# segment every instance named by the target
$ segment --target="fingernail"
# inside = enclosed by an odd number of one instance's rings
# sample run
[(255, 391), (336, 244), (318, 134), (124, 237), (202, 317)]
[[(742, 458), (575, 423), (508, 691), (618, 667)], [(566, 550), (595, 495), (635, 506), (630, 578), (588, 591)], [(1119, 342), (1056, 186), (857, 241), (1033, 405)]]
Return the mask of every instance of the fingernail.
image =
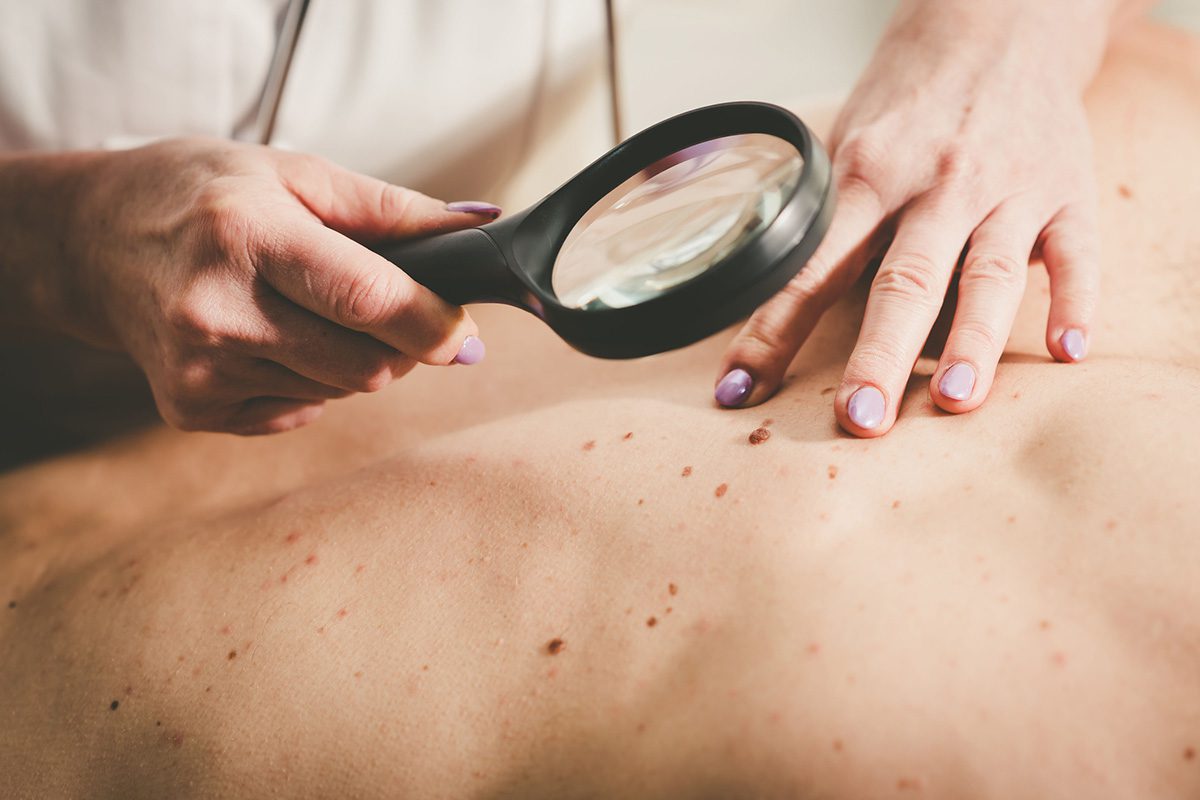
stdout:
[(1086, 341), (1081, 330), (1073, 328), (1066, 330), (1060, 338), (1060, 343), (1066, 353), (1072, 361), (1080, 361), (1085, 357), (1087, 348)]
[(456, 201), (445, 204), (445, 210), (450, 212), (486, 215), (496, 219), (502, 213), (502, 209), (498, 206), (484, 201)]
[(747, 371), (739, 368), (731, 371), (724, 376), (716, 387), (714, 395), (717, 403), (724, 407), (735, 407), (741, 404), (749, 394), (753, 385), (753, 380)]
[(882, 392), (873, 386), (863, 386), (852, 395), (848, 403), (847, 412), (851, 420), (860, 427), (866, 429), (873, 429), (879, 426), (883, 420), (885, 412), (885, 401)]
[(966, 400), (970, 396), (976, 380), (976, 373), (970, 365), (964, 362), (957, 362), (947, 369), (938, 384), (939, 392), (945, 397), (956, 400)]
[(483, 360), (486, 352), (485, 346), (481, 339), (475, 336), (467, 336), (453, 362), (454, 363), (464, 365), (473, 365)]

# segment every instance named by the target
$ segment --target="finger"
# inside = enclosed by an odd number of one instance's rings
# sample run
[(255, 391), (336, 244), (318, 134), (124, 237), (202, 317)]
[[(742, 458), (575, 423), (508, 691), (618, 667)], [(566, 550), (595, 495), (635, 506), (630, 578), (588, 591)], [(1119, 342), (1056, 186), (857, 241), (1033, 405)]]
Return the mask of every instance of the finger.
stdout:
[(319, 225), (302, 223), (288, 227), (271, 247), (259, 253), (255, 264), (264, 281), (298, 305), (345, 328), (362, 332), (425, 364), (451, 364), (468, 343), (468, 337), (477, 342), (477, 326), (461, 307), (453, 306), (410, 278), (387, 260), (342, 235)]
[(725, 351), (714, 396), (720, 406), (733, 407), (757, 404), (771, 396), (778, 388), (789, 365), (824, 313), (859, 276), (875, 250), (873, 239), (883, 219), (883, 210), (877, 195), (863, 182), (854, 182), (842, 189), (831, 225), (822, 243), (804, 268), (777, 294), (756, 310)]
[(370, 336), (334, 324), (296, 305), (265, 285), (254, 296), (254, 307), (245, 315), (254, 319), (252, 331), (247, 334), (240, 350), (248, 355), (277, 362), (298, 374), (323, 384), (352, 392), (372, 392), (380, 390), (412, 369), (416, 361)]
[(279, 153), (281, 178), (297, 198), (328, 227), (360, 240), (398, 239), (475, 226), (496, 219), (502, 209), (489, 203), (472, 201), (447, 204), (418, 192), (348, 170), (320, 157), (293, 153)]
[(1099, 249), (1095, 210), (1085, 205), (1069, 205), (1060, 210), (1042, 232), (1041, 250), (1049, 278), (1051, 299), (1046, 336), (1046, 345), (1051, 355), (1059, 361), (1076, 362), (1086, 358), (1090, 341), (1090, 328), (1098, 302), (1100, 290)]
[(959, 279), (957, 306), (942, 356), (929, 384), (932, 401), (944, 410), (957, 413), (976, 409), (987, 396), (1025, 290), (1029, 260), (1043, 217), (1027, 202), (1010, 201), (997, 208), (972, 234)]
[(868, 437), (883, 435), (893, 425), (907, 380), (943, 304), (948, 282), (971, 229), (963, 204), (945, 191), (923, 195), (902, 214), (895, 236), (872, 283), (860, 332), (835, 400), (835, 413), (840, 425), (853, 435)]
[(318, 418), (324, 411), (323, 401), (315, 401), (282, 397), (256, 397), (245, 401), (237, 406), (225, 421), (221, 431), (244, 436), (265, 435), (289, 431), (308, 424)]

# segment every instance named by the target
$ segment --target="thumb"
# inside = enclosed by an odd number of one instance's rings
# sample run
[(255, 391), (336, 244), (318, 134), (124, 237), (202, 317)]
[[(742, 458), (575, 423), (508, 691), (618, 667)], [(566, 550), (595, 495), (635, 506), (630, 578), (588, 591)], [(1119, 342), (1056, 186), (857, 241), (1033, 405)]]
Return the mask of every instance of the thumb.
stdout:
[(321, 157), (281, 152), (277, 169), (282, 183), (327, 227), (360, 241), (409, 238), (476, 226), (497, 219), (502, 209), (489, 203), (472, 201), (447, 204), (418, 192), (348, 170)]

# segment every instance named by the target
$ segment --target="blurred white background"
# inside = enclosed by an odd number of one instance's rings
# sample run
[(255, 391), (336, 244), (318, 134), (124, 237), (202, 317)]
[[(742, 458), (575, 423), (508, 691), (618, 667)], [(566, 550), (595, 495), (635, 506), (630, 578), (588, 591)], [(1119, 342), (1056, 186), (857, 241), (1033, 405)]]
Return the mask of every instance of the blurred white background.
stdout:
[[(864, 68), (897, 0), (620, 0), (616, 0), (622, 128), (627, 135), (674, 113), (698, 106), (733, 99), (758, 99), (784, 104), (816, 104), (845, 95)], [(1154, 10), (1153, 17), (1200, 33), (1200, 0), (1162, 0)]]

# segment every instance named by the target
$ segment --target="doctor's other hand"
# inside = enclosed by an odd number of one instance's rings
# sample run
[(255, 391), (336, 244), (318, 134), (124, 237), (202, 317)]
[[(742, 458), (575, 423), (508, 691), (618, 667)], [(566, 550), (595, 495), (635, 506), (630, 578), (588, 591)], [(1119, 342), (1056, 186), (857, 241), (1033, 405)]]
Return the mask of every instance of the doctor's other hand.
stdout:
[(1088, 0), (1061, 0), (1055, 3), (933, 3), (911, 0), (901, 6), (870, 65), (840, 113), (830, 143), (839, 202), (827, 236), (809, 263), (781, 292), (757, 310), (729, 346), (718, 374), (716, 402), (731, 407), (760, 403), (776, 392), (791, 361), (827, 309), (856, 282), (872, 258), (883, 253), (871, 286), (859, 335), (833, 402), (840, 427), (859, 437), (883, 436), (893, 425), (911, 372), (945, 300), (950, 280), (961, 260), (957, 302), (949, 335), (928, 389), (935, 405), (951, 413), (973, 411), (986, 399), (1024, 292), (1029, 261), (1039, 250), (1050, 278), (1051, 299), (1044, 343), (1058, 361), (1075, 362), (1085, 358), (1098, 292), (1098, 240), (1090, 137), (1081, 96), (1103, 50), (1108, 25), (1087, 18)]
[(359, 242), (404, 238), (477, 225), (495, 218), (501, 209), (484, 203), (451, 204), (349, 171), (317, 157), (216, 140), (181, 138), (123, 152), (98, 154), (82, 180), (68, 241), (83, 339), (127, 351), (147, 375), (161, 416), (175, 428), (248, 434), (274, 433), (303, 425), (318, 417), (326, 400), (381, 389), (420, 362), (433, 365), (476, 362), (484, 355), (475, 324), (463, 309), (447, 303)]

